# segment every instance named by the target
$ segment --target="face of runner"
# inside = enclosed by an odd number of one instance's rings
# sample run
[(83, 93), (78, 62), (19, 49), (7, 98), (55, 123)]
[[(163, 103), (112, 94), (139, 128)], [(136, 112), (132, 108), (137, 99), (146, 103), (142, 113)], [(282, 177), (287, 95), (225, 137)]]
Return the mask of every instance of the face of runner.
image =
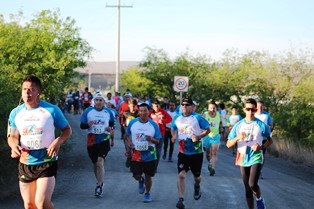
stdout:
[(175, 108), (175, 103), (171, 102), (169, 104), (169, 109), (172, 113), (174, 111), (176, 107)]
[(261, 114), (263, 110), (263, 104), (261, 102), (257, 102), (257, 113)]
[(28, 81), (25, 81), (22, 85), (22, 98), (24, 102), (27, 106), (28, 107), (33, 108), (37, 106), (39, 104), (40, 100), (40, 93), (41, 93), (36, 85), (36, 84), (33, 83)]
[(96, 97), (94, 100), (95, 105), (95, 109), (100, 110), (104, 107), (105, 101), (104, 99), (100, 97)]
[(232, 108), (232, 115), (236, 115), (237, 113), (237, 109), (236, 108)]
[(139, 109), (139, 113), (138, 111), (139, 117), (141, 122), (147, 122), (149, 117), (149, 111), (147, 106), (140, 106)]
[(135, 108), (135, 105), (133, 104), (128, 103), (130, 104), (128, 104), (130, 112), (134, 112)]
[(155, 112), (159, 112), (160, 105), (158, 104), (152, 104), (152, 107)]
[(209, 104), (208, 107), (209, 112), (215, 113), (217, 109), (215, 104)]
[(246, 103), (245, 106), (244, 111), (246, 115), (246, 119), (248, 120), (252, 120), (254, 119), (254, 115), (257, 110), (254, 104), (248, 103)]
[(193, 109), (191, 104), (187, 103), (183, 103), (181, 104), (182, 110), (182, 112), (184, 116), (188, 116), (192, 113)]

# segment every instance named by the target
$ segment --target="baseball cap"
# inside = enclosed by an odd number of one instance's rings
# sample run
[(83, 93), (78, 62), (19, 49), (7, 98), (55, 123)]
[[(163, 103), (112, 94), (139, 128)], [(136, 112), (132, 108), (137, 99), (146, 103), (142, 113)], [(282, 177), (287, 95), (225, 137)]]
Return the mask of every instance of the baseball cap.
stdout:
[(101, 98), (105, 100), (105, 98), (102, 94), (98, 93), (94, 96), (94, 99), (99, 98)]
[(185, 98), (183, 99), (181, 104), (186, 104), (193, 105), (194, 104), (192, 99), (190, 98)]
[(127, 96), (132, 97), (132, 94), (130, 93), (125, 93), (124, 96)]

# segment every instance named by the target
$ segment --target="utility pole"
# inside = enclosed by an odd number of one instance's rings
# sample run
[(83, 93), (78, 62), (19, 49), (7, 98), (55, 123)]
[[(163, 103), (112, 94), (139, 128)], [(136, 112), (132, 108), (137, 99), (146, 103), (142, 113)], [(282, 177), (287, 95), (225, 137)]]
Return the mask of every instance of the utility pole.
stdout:
[(106, 7), (117, 8), (118, 8), (117, 23), (117, 53), (116, 68), (115, 85), (115, 89), (118, 93), (119, 89), (119, 85), (120, 67), (120, 8), (131, 8), (134, 6), (130, 5), (125, 5), (121, 6), (120, 4), (120, 0), (118, 0), (118, 4), (116, 5), (106, 5)]

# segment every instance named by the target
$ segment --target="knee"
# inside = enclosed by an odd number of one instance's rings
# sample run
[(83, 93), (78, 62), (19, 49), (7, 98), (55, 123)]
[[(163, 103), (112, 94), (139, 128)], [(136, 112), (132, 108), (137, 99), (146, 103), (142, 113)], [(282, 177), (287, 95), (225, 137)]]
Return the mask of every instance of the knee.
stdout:
[(104, 164), (104, 159), (100, 157), (99, 156), (96, 163), (97, 167), (102, 167)]
[(134, 178), (134, 179), (138, 181), (140, 181), (142, 177), (141, 175), (136, 175), (132, 177)]
[(25, 209), (36, 209), (37, 208), (35, 203), (29, 202), (25, 203), (24, 204)]
[(256, 184), (252, 183), (252, 185), (250, 182), (249, 186), (251, 191), (255, 192), (254, 193), (258, 192), (259, 188), (260, 187)]
[(180, 172), (178, 178), (179, 176), (179, 180), (185, 180), (186, 174), (182, 172)]

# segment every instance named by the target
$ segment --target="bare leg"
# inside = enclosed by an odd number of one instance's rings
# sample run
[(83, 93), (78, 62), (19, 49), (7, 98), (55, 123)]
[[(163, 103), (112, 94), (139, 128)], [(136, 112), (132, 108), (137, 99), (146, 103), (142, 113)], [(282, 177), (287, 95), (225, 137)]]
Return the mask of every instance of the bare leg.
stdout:
[(36, 209), (35, 201), (36, 189), (36, 181), (32, 181), (34, 182), (27, 183), (19, 182), (20, 190), (21, 194), (24, 204), (24, 208), (27, 209)]
[(184, 198), (185, 188), (185, 183), (186, 173), (184, 170), (179, 173), (177, 185), (178, 189), (179, 198)]
[(45, 177), (43, 178), (39, 178), (37, 181), (37, 185), (35, 201), (37, 208), (38, 209), (54, 209), (54, 206), (51, 200), (54, 190), (55, 186), (55, 177)]

